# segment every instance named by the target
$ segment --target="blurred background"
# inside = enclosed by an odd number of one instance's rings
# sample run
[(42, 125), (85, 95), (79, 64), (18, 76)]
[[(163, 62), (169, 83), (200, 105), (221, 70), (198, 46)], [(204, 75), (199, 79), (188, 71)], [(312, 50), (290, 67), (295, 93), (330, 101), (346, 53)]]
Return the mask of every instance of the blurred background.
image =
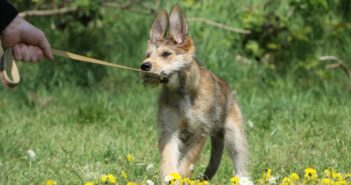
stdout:
[[(222, 0), (16, 0), (12, 0), (25, 19), (44, 31), (52, 47), (132, 67), (138, 68), (143, 58), (153, 18), (161, 8), (168, 10), (176, 3), (180, 4), (188, 18), (190, 33), (197, 47), (197, 59), (210, 70), (227, 81), (236, 92), (246, 118), (246, 125), (251, 154), (251, 172), (256, 178), (263, 169), (270, 167), (282, 174), (312, 166), (321, 169), (332, 167), (344, 171), (350, 171), (351, 139), (349, 132), (351, 128), (351, 71), (351, 4), (349, 0)], [(95, 178), (104, 173), (119, 174), (122, 169), (128, 171), (131, 179), (141, 182), (147, 178), (157, 181), (158, 170), (157, 131), (155, 115), (159, 88), (144, 88), (138, 73), (54, 57), (54, 61), (45, 61), (35, 65), (18, 63), (23, 83), (14, 89), (0, 88), (0, 169), (0, 182), (12, 184), (42, 183), (48, 178), (53, 178), (64, 184), (78, 184)], [(213, 182), (222, 183), (227, 182), (231, 175), (231, 165), (226, 155), (219, 173)], [(123, 160), (128, 153), (133, 154), (140, 165), (132, 166)], [(208, 146), (197, 170), (197, 176), (205, 167), (209, 152)], [(39, 155), (35, 161), (28, 161), (25, 152), (31, 148)], [(144, 172), (145, 164), (155, 164), (155, 169), (150, 172)]]

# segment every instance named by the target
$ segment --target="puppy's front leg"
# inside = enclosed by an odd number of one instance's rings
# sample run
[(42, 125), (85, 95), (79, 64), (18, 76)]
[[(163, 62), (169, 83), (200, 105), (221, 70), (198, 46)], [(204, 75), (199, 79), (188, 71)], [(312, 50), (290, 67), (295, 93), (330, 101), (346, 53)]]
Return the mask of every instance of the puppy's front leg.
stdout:
[(172, 173), (178, 173), (178, 169), (179, 151), (179, 145), (180, 143), (177, 132), (163, 131), (162, 132), (160, 138), (159, 144), (160, 144), (161, 165), (161, 171), (162, 179), (163, 184), (166, 176)]

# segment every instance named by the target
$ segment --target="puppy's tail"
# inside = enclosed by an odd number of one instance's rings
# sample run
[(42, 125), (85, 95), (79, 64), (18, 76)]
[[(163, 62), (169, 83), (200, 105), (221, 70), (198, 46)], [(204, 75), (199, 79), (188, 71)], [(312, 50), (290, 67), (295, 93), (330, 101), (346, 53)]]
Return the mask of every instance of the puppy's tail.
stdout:
[(224, 133), (223, 129), (219, 131), (211, 136), (211, 154), (210, 158), (209, 163), (203, 176), (203, 180), (211, 180), (212, 178), (215, 174), (220, 164), (223, 152), (224, 144)]

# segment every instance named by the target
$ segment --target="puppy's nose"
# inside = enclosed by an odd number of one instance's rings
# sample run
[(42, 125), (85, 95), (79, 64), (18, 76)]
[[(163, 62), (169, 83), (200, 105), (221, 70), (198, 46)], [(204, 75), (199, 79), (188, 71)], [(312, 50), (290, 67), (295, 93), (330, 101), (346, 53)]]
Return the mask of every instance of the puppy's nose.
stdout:
[(150, 71), (152, 67), (152, 64), (150, 62), (146, 62), (144, 63), (139, 67), (144, 71)]

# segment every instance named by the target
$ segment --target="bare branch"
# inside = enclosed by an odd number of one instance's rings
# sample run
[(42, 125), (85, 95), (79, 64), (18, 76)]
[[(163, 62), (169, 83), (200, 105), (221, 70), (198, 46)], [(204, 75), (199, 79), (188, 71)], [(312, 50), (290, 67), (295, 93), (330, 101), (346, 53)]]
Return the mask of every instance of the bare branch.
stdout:
[(334, 61), (337, 63), (327, 64), (326, 67), (328, 69), (334, 69), (339, 68), (343, 70), (344, 72), (348, 77), (350, 81), (349, 80), (350, 86), (351, 89), (351, 72), (347, 65), (341, 60), (338, 57), (334, 56), (322, 56), (318, 58), (320, 59), (318, 60), (322, 61), (326, 61), (326, 62), (330, 61)]
[(48, 10), (30, 10), (19, 13), (19, 16), (24, 17), (22, 18), (33, 16), (51, 16), (56, 15), (69, 13), (77, 11), (78, 9), (73, 7), (71, 8), (66, 8), (66, 7), (64, 8)]
[(229, 31), (231, 32), (243, 34), (250, 34), (251, 32), (250, 30), (240, 29), (241, 28), (236, 28), (220, 23), (207, 19), (199, 17), (189, 17), (188, 20), (190, 22), (197, 22), (204, 23), (208, 25), (212, 26)]

